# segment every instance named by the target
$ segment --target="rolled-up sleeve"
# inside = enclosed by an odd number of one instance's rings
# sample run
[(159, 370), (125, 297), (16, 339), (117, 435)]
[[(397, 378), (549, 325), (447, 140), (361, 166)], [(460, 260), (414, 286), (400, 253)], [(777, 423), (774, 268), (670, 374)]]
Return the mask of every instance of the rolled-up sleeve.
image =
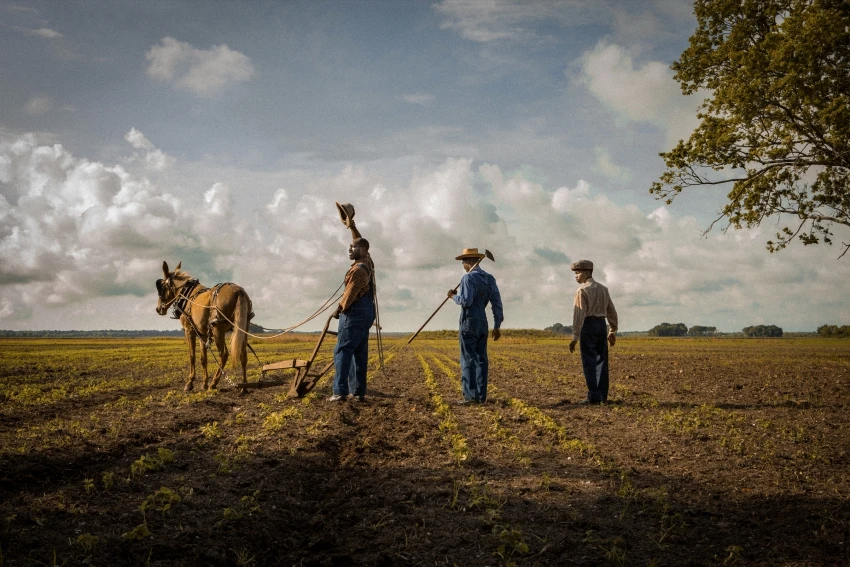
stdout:
[(573, 340), (577, 340), (580, 338), (580, 334), (586, 314), (587, 302), (582, 289), (577, 289), (574, 301), (573, 326)]
[(609, 326), (611, 334), (618, 330), (618, 316), (615, 307), (609, 296), (607, 304), (606, 316)]

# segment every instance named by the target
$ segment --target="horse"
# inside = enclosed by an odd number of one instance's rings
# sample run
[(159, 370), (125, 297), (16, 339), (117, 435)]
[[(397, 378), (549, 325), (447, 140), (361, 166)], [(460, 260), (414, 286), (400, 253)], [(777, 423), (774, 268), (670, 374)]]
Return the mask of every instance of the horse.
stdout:
[[(164, 260), (162, 267), (165, 278), (156, 280), (158, 299), (156, 312), (162, 316), (167, 314), (169, 307), (173, 309), (174, 317), (179, 319), (184, 330), (189, 356), (189, 373), (184, 388), (185, 393), (192, 390), (196, 373), (195, 368), (196, 337), (201, 339), (201, 355), (200, 359), (204, 374), (204, 389), (215, 389), (226, 365), (230, 351), (234, 356), (234, 369), (238, 360), (241, 364), (242, 384), (247, 382), (247, 332), (250, 319), (254, 316), (250, 298), (242, 287), (233, 283), (219, 283), (211, 289), (203, 286), (186, 272), (181, 270), (181, 261), (172, 273)], [(207, 363), (207, 351), (211, 338), (214, 342), (220, 357), (219, 367), (210, 383)], [(229, 353), (225, 342), (225, 334), (232, 330)]]

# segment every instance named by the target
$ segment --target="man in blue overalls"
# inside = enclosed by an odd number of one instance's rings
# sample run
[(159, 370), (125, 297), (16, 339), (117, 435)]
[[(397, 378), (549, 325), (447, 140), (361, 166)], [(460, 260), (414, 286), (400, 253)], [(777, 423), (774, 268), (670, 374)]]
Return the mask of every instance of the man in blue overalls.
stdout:
[(365, 238), (356, 238), (349, 248), (349, 258), (354, 262), (345, 277), (345, 290), (335, 313), (339, 318), (337, 341), (334, 351), (335, 373), (333, 385), (333, 395), (328, 399), (332, 402), (345, 401), (350, 393), (355, 401), (365, 401), (369, 333), (375, 319), (375, 311), (371, 286), (372, 274), (368, 259), (369, 243)]
[(500, 339), (500, 327), (503, 321), (503, 310), (500, 294), (494, 277), (482, 270), (478, 262), (486, 256), (478, 252), (478, 248), (464, 249), (456, 259), (463, 261), (463, 268), (467, 273), (463, 277), (457, 291), (451, 289), (448, 293), (461, 308), (459, 338), (461, 357), (462, 385), (463, 399), (460, 404), (481, 403), (486, 402), (488, 378), (488, 357), (487, 352), (488, 324), (484, 307), (490, 302), (494, 320), (493, 340)]

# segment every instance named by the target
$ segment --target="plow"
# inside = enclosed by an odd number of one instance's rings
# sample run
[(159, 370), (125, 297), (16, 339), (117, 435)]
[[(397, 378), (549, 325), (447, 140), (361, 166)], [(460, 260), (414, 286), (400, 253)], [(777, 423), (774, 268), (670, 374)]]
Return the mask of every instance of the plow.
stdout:
[[(334, 365), (334, 361), (325, 362), (324, 365), (314, 366), (319, 351), (327, 335), (337, 336), (337, 332), (329, 329), (330, 324), (334, 317), (332, 314), (327, 320), (312, 352), (308, 359), (295, 358), (263, 365), (260, 378), (257, 382), (246, 382), (233, 384), (244, 393), (252, 389), (260, 389), (270, 387), (290, 385), (287, 395), (291, 397), (302, 397), (312, 391), (318, 382)], [(294, 377), (285, 375), (289, 371), (295, 372)]]

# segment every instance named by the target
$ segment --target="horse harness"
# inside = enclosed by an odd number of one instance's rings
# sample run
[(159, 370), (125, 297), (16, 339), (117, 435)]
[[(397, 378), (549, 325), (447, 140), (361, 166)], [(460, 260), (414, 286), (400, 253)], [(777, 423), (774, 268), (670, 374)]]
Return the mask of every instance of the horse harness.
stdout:
[(181, 288), (180, 293), (172, 311), (172, 319), (180, 319), (181, 315), (185, 314), (190, 319), (191, 306), (190, 302), (198, 295), (209, 289), (200, 285), (198, 279), (193, 279), (186, 282)]

